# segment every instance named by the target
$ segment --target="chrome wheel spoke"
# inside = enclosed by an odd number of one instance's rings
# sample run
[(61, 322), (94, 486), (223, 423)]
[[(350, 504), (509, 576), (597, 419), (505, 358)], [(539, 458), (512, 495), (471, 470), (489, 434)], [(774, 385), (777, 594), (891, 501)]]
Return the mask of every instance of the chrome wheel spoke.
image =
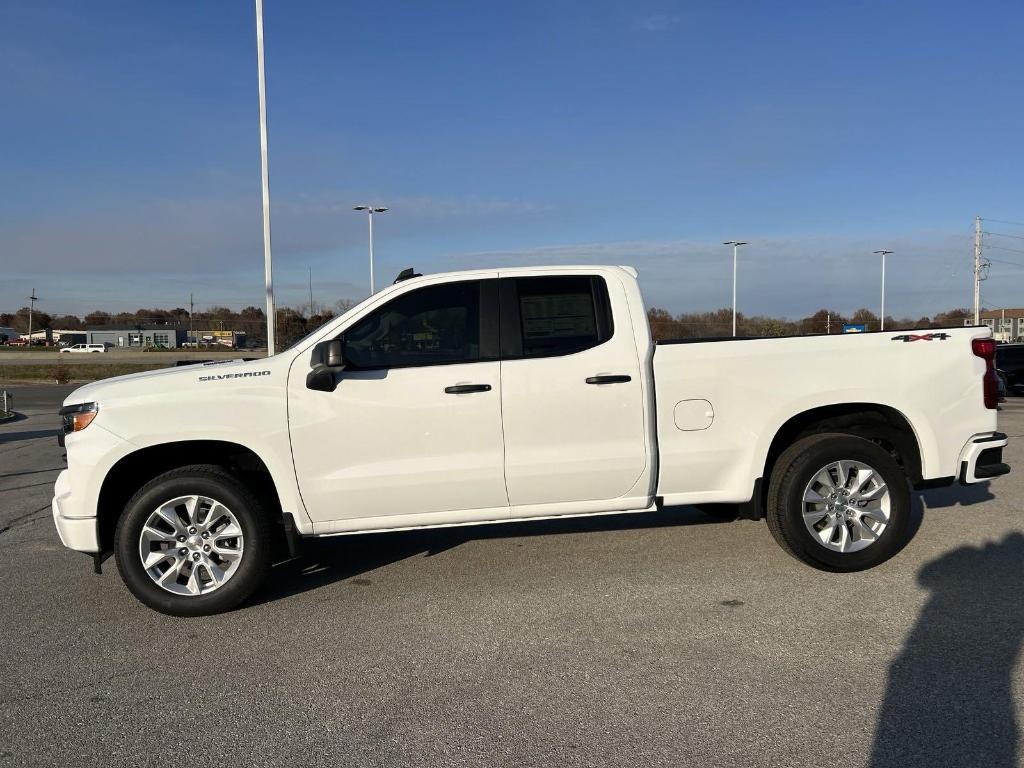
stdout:
[(204, 566), (212, 581), (212, 588), (218, 587), (224, 580), (226, 576), (226, 571), (209, 559), (205, 559), (204, 562)]
[(827, 503), (827, 499), (818, 491), (814, 489), (814, 483), (811, 483), (805, 491), (803, 499), (806, 504), (823, 504)]
[(832, 465), (828, 466), (819, 471), (812, 482), (820, 485), (826, 492), (830, 493), (836, 489), (835, 481), (829, 471)]
[(141, 564), (153, 582), (165, 590), (183, 596), (197, 596), (217, 589), (233, 577), (244, 556), (244, 535), (237, 518), (226, 506), (214, 499), (199, 495), (172, 498), (156, 508), (145, 522), (139, 535), (139, 553)]
[(879, 537), (872, 528), (864, 522), (864, 518), (852, 520), (854, 529), (857, 535), (858, 540), (862, 540), (873, 541)]
[(168, 504), (157, 509), (146, 525), (151, 527), (155, 517), (171, 527), (176, 534), (184, 532), (185, 528), (177, 514), (173, 508), (168, 508)]
[(857, 499), (870, 501), (874, 500), (889, 492), (885, 483), (880, 482), (877, 486), (857, 494)]
[(175, 560), (179, 557), (174, 549), (165, 549), (161, 550), (151, 551), (148, 555), (144, 557), (143, 564), (146, 569), (150, 570), (160, 563), (168, 559), (172, 560), (172, 568), (176, 564)]

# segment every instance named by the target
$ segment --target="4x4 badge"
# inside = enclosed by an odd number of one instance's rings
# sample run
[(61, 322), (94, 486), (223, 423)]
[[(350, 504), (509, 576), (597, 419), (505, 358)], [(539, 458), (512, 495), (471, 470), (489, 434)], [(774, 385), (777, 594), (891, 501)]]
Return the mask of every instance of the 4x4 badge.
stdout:
[(951, 337), (946, 333), (928, 333), (926, 334), (907, 334), (894, 336), (891, 340), (896, 341), (911, 342), (918, 341), (945, 340)]

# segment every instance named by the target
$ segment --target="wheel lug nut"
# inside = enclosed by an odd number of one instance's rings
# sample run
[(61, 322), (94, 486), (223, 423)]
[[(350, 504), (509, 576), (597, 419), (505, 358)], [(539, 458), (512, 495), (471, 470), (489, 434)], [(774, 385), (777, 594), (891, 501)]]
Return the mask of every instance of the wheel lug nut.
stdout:
[(180, 548), (178, 551), (179, 555), (183, 556), (187, 554), (188, 550), (185, 548)]
[(208, 539), (209, 537), (209, 532), (205, 531), (202, 534), (202, 538), (204, 539)]
[(181, 543), (185, 542), (186, 538), (184, 535), (179, 535), (177, 538), (178, 542), (182, 542)]
[(210, 546), (208, 545), (204, 545), (203, 550), (205, 552), (209, 552), (210, 550)]
[(188, 530), (190, 534), (194, 534), (198, 531), (197, 530), (194, 526), (192, 528), (191, 526)]
[(194, 552), (192, 556), (193, 560), (198, 561), (201, 557), (199, 552)]

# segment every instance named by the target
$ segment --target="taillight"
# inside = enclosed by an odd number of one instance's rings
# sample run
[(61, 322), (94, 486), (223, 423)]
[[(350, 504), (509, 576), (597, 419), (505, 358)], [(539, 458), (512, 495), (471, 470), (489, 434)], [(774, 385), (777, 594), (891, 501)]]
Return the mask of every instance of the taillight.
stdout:
[(996, 347), (994, 339), (988, 338), (972, 339), (972, 350), (975, 355), (985, 360), (986, 368), (983, 379), (984, 406), (989, 409), (996, 409), (998, 401), (998, 385), (994, 362)]

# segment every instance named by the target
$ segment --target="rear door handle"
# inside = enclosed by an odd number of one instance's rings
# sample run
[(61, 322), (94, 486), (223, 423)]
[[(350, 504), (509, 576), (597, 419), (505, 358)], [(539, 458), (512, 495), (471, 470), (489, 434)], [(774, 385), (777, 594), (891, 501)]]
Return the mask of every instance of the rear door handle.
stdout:
[(625, 383), (631, 381), (631, 377), (628, 375), (600, 375), (589, 377), (585, 380), (587, 384), (592, 384), (599, 385), (606, 384)]
[(491, 390), (491, 385), (485, 384), (463, 384), (445, 387), (444, 392), (450, 394), (459, 394), (481, 392), (486, 392)]

